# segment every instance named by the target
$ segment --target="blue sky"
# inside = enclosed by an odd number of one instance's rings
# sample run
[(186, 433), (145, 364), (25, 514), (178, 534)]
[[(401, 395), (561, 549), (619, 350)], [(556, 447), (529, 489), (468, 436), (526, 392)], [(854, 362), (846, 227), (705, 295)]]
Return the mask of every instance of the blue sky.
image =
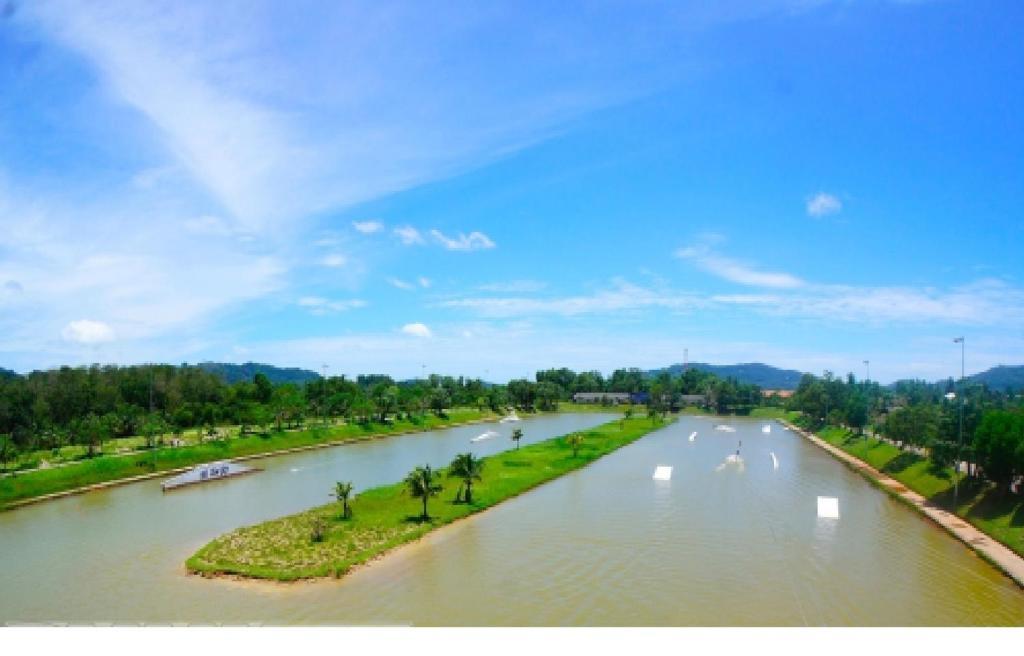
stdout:
[(1024, 45), (1016, 34), (1024, 12), (1015, 2), (791, 1), (546, 3), (90, 3), (24, 0), (3, 5), (0, 40), (0, 365), (22, 371), (68, 363), (247, 361), (413, 377), (424, 370), (502, 380), (555, 365), (604, 370), (693, 360), (720, 363), (757, 361), (809, 371), (863, 372), (868, 358), (873, 379), (946, 377), (960, 368), (953, 336), (967, 336), (968, 371), (1024, 362)]

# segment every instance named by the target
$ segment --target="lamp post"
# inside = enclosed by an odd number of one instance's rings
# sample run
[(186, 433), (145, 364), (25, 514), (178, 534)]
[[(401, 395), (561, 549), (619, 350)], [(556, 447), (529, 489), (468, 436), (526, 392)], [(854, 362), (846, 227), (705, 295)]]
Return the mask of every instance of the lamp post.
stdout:
[(964, 368), (965, 358), (965, 340), (963, 336), (958, 337), (952, 341), (961, 345), (961, 373), (959, 395), (960, 399), (958, 440), (957, 444), (954, 477), (954, 514), (958, 506), (958, 485), (960, 469), (960, 460), (963, 437), (964, 393), (964, 376), (965, 372)]
[(870, 361), (865, 359), (863, 362), (866, 368), (866, 373), (865, 382), (869, 382), (870, 380)]

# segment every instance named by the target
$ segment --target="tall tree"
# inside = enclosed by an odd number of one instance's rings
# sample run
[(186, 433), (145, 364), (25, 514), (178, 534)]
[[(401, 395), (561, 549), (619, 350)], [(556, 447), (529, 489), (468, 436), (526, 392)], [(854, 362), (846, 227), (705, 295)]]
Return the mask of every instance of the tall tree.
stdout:
[(467, 504), (472, 504), (472, 488), (474, 481), (482, 481), (482, 473), (484, 464), (482, 460), (476, 457), (471, 453), (456, 455), (456, 457), (449, 466), (448, 475), (449, 478), (456, 478), (460, 480), (465, 487), (465, 494), (464, 499)]
[(436, 474), (428, 464), (422, 467), (416, 467), (405, 479), (407, 490), (412, 497), (422, 499), (422, 520), (429, 520), (428, 507), (429, 499), (439, 494), (443, 489), (442, 485), (438, 482)]

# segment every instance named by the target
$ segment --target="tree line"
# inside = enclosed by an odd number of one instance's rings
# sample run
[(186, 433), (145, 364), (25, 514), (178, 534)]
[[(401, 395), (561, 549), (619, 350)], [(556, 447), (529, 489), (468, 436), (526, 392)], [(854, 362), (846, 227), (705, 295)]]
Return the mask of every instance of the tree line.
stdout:
[(866, 428), (906, 449), (924, 455), (939, 469), (966, 461), (968, 474), (986, 479), (1005, 489), (1024, 473), (1024, 401), (1010, 391), (991, 390), (984, 384), (965, 381), (958, 383), (951, 379), (938, 383), (913, 380), (901, 381), (886, 387), (873, 382), (859, 381), (851, 374), (842, 379), (826, 371), (822, 377), (806, 374), (786, 406), (803, 414), (801, 420), (808, 428), (817, 429), (826, 425), (846, 426), (862, 434)]
[(362, 423), (387, 421), (393, 417), (416, 417), (428, 411), (440, 415), (450, 407), (475, 407), (500, 412), (510, 407), (526, 411), (553, 410), (577, 392), (636, 392), (648, 394), (650, 411), (661, 414), (678, 406), (681, 394), (706, 394), (709, 404), (720, 412), (742, 411), (759, 404), (760, 389), (692, 368), (675, 377), (665, 373), (653, 378), (638, 369), (618, 369), (608, 378), (595, 371), (577, 373), (566, 368), (538, 371), (534, 380), (517, 379), (500, 386), (472, 378), (433, 375), (417, 380), (397, 381), (386, 375), (339, 376), (315, 379), (302, 385), (292, 383), (274, 384), (261, 372), (250, 380), (228, 383), (205, 367), (164, 365), (66, 367), (0, 379), (0, 457), (6, 463), (18, 452), (77, 445), (85, 447), (89, 456), (108, 439), (140, 435), (149, 449), (157, 445), (162, 436), (199, 428), (215, 436), (217, 426), (240, 426), (242, 434), (299, 427), (310, 418), (349, 420)]

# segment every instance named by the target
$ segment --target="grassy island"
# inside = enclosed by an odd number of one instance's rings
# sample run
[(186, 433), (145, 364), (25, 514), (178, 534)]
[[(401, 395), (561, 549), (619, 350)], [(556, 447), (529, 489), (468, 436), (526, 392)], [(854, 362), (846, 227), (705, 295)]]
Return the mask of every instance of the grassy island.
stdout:
[(178, 447), (165, 447), (122, 454), (103, 455), (48, 469), (38, 469), (0, 477), (0, 510), (21, 501), (74, 490), (85, 490), (93, 486), (166, 472), (206, 462), (269, 455), (289, 450), (341, 444), (397, 434), (423, 431), (498, 418), (492, 411), (473, 408), (456, 408), (446, 411), (442, 417), (432, 413), (392, 420), (387, 423), (372, 422), (319, 425), (297, 430), (286, 430), (244, 434)]
[[(187, 562), (188, 571), (208, 575), (231, 575), (283, 581), (341, 576), (357, 565), (362, 564), (400, 545), (413, 541), (435, 529), (483, 510), (583, 466), (665, 425), (646, 418), (624, 418), (575, 434), (555, 438), (482, 459), (479, 479), (472, 483), (472, 502), (457, 501), (460, 479), (447, 477), (447, 469), (430, 472), (444, 488), (429, 504), (429, 518), (422, 517), (423, 497), (410, 494), (410, 480), (366, 490), (350, 500), (341, 501), (253, 526), (245, 527), (220, 537), (200, 549)], [(409, 478), (421, 477), (424, 472), (418, 468)]]

